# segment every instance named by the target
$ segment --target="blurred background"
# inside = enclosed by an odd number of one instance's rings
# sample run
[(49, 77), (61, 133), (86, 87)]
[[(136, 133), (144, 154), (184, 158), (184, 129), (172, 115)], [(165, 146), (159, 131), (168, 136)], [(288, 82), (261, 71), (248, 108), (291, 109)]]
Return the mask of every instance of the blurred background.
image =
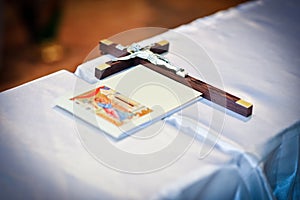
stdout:
[(37, 78), (62, 69), (66, 69), (72, 72), (80, 65), (92, 49), (98, 44), (99, 40), (110, 37), (123, 31), (140, 27), (151, 27), (174, 28), (180, 25), (188, 23), (198, 18), (209, 15), (221, 10), (238, 5), (247, 0), (186, 0), (182, 1), (174, 0), (130, 0), (126, 1), (122, 0), (5, 0), (0, 2), (1, 12), (0, 37), (1, 35), (0, 48), (0, 92)]

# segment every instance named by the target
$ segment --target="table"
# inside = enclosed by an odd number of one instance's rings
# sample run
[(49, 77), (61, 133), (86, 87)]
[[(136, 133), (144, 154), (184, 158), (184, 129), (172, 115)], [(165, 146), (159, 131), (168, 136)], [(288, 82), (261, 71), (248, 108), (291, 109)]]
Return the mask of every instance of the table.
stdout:
[[(128, 198), (132, 199), (149, 198), (175, 198), (179, 195), (193, 194), (189, 185), (196, 186), (195, 194), (212, 199), (217, 195), (221, 194), (231, 199), (254, 197), (264, 198), (268, 195), (266, 190), (258, 185), (257, 189), (259, 193), (250, 194), (249, 185), (250, 174), (241, 176), (241, 171), (251, 172), (251, 178), (256, 182), (263, 183), (257, 171), (250, 170), (248, 164), (242, 167), (236, 166), (235, 157), (215, 149), (205, 158), (199, 158), (200, 148), (205, 148), (205, 144), (192, 140), (190, 135), (178, 134), (175, 128), (169, 125), (164, 126), (162, 132), (166, 133), (165, 141), (172, 139), (173, 133), (177, 134), (181, 141), (193, 141), (185, 152), (168, 165), (148, 173), (125, 173), (102, 164), (89, 153), (84, 145), (83, 138), (77, 135), (79, 130), (91, 135), (100, 145), (105, 136), (98, 130), (81, 121), (77, 121), (69, 114), (55, 107), (55, 99), (69, 91), (74, 90), (74, 85), (84, 86), (88, 84), (71, 73), (63, 70), (1, 93), (0, 98), (1, 106), (0, 111), (1, 115), (0, 154), (1, 159), (0, 172), (1, 197), (17, 199), (38, 199), (42, 198), (75, 199), (89, 198), (98, 199), (113, 199)], [(137, 140), (133, 138), (129, 138), (118, 143), (119, 147), (137, 151), (156, 147), (150, 143), (139, 146), (142, 141)], [(142, 167), (144, 163), (133, 163)], [(207, 186), (197, 188), (199, 184)], [(107, 149), (99, 147), (102, 151)], [(226, 189), (222, 186), (226, 184)]]
[[(297, 24), (299, 16), (299, 1), (281, 1), (259, 1), (241, 6), (228, 12), (204, 19), (199, 19), (191, 24), (192, 29), (187, 26), (179, 27), (180, 31), (194, 38), (214, 38), (214, 40), (197, 41), (206, 48), (218, 66), (226, 88), (237, 92), (242, 91), (250, 98), (255, 106), (253, 117), (244, 125), (239, 126), (235, 119), (228, 117), (224, 126), (224, 136), (241, 145), (245, 151), (255, 155), (258, 165), (262, 165), (275, 197), (279, 199), (294, 198), (299, 198), (299, 125), (300, 113), (298, 89), (300, 84), (300, 77), (298, 53), (300, 49), (298, 37), (300, 30)], [(234, 71), (234, 76), (230, 75)], [(217, 47), (218, 51), (213, 50)]]
[[(196, 20), (190, 24), (184, 25), (160, 35), (149, 39), (146, 43), (167, 39), (171, 43), (170, 51), (175, 53), (166, 56), (180, 66), (186, 63), (176, 59), (176, 55), (182, 55), (192, 62), (204, 77), (198, 74), (194, 75), (207, 80), (213, 85), (223, 88), (227, 91), (253, 103), (254, 109), (252, 117), (245, 119), (229, 111), (224, 116), (224, 110), (204, 100), (186, 109), (186, 119), (192, 124), (201, 124), (209, 128), (213, 126), (221, 136), (217, 143), (218, 149), (229, 154), (241, 154), (253, 168), (262, 170), (261, 177), (266, 180), (266, 184), (271, 188), (274, 197), (279, 199), (292, 198), (299, 199), (299, 158), (300, 108), (299, 104), (300, 100), (299, 94), (300, 78), (299, 61), (300, 44), (299, 40), (300, 30), (298, 25), (299, 11), (299, 1), (285, 1), (281, 0), (271, 1), (266, 0), (247, 3), (227, 11), (220, 12), (214, 15)], [(96, 64), (112, 59), (108, 56), (104, 56), (83, 64), (77, 68), (75, 74), (92, 84), (97, 81), (93, 76), (93, 70)], [(211, 58), (212, 62), (203, 60), (205, 52)], [(207, 68), (214, 67), (218, 73), (211, 73)], [(208, 73), (220, 75), (221, 79), (216, 79)], [(174, 118), (175, 127), (184, 126), (184, 123), (178, 125)], [(220, 121), (217, 125), (213, 124), (214, 118)], [(194, 70), (189, 65), (187, 70)], [(216, 137), (211, 137), (214, 142)]]
[[(191, 73), (248, 100), (254, 104), (254, 112), (252, 118), (246, 119), (224, 110), (204, 100), (185, 109), (183, 121), (178, 120), (178, 116), (174, 115), (158, 123), (164, 136), (158, 138), (159, 143), (149, 143), (138, 141), (134, 138), (128, 138), (119, 142), (111, 141), (96, 129), (55, 107), (55, 99), (67, 92), (94, 82), (93, 70), (96, 65), (112, 58), (107, 55), (83, 64), (76, 69), (75, 75), (66, 71), (61, 71), (1, 93), (0, 124), (1, 129), (0, 140), (0, 185), (2, 198), (23, 198), (27, 199), (48, 198), (68, 199), (73, 198), (117, 199), (122, 198), (138, 199), (145, 198), (170, 199), (180, 199), (193, 198), (214, 199), (220, 196), (225, 199), (284, 199), (288, 197), (299, 198), (299, 111), (297, 90), (300, 75), (298, 68), (300, 60), (296, 57), (299, 49), (297, 18), (298, 14), (297, 1), (260, 1), (247, 3), (239, 7), (204, 18), (149, 39), (145, 43), (167, 38), (171, 44), (169, 59), (174, 60), (178, 65), (187, 64), (185, 60), (178, 60), (178, 52), (186, 55), (196, 67), (187, 66)], [(88, 151), (85, 139), (92, 138), (90, 145), (96, 145), (107, 140), (114, 146), (130, 152), (150, 151), (178, 136), (181, 141), (187, 141), (190, 145), (178, 158), (159, 169), (146, 172), (136, 166), (148, 167), (147, 163), (141, 163), (139, 159), (127, 164), (126, 158), (119, 158), (116, 163), (135, 170), (125, 174), (120, 169), (112, 169)], [(220, 79), (205, 74), (207, 66), (212, 66)], [(98, 150), (103, 150), (108, 156), (112, 153), (101, 146), (94, 146)], [(137, 134), (151, 132), (153, 126)], [(87, 137), (79, 137), (78, 131), (84, 133)], [(203, 62), (206, 55), (210, 57), (210, 61)], [(196, 133), (195, 140), (190, 136)], [(112, 163), (116, 157), (112, 154)], [(186, 41), (193, 41), (186, 45)]]

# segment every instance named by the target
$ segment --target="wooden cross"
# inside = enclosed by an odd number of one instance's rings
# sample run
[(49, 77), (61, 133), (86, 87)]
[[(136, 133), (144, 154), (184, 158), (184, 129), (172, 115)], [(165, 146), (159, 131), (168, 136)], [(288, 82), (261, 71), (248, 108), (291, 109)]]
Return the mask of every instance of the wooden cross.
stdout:
[[(136, 57), (130, 59), (124, 60), (120, 60), (110, 61), (103, 64), (95, 68), (95, 75), (98, 79), (102, 79), (111, 75), (115, 73), (134, 66), (140, 64), (151, 69), (176, 81), (186, 85), (202, 93), (204, 98), (226, 108), (243, 116), (247, 117), (252, 114), (253, 105), (250, 103), (244, 100), (226, 92), (211, 85), (188, 75), (180, 76), (175, 73), (171, 70), (165, 67), (156, 65), (152, 63), (149, 60)], [(131, 53), (127, 48), (121, 45), (112, 42), (112, 41), (106, 39), (100, 41), (99, 50), (104, 54), (110, 54), (118, 58), (130, 55)], [(169, 48), (169, 42), (165, 40), (154, 44), (148, 48), (150, 51), (156, 54), (161, 54), (167, 52)]]

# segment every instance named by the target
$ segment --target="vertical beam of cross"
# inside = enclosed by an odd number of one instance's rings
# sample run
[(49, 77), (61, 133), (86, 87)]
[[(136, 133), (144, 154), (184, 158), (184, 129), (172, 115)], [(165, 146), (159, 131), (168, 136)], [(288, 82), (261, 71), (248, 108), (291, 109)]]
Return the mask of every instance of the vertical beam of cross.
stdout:
[[(252, 115), (253, 105), (250, 103), (240, 98), (228, 93), (209, 84), (188, 75), (186, 75), (183, 77), (177, 75), (174, 71), (170, 70), (165, 67), (155, 65), (147, 60), (135, 57), (127, 60), (122, 60), (110, 61), (103, 64), (95, 68), (95, 75), (98, 79), (102, 79), (107, 77), (115, 73), (134, 66), (141, 64), (155, 71), (172, 79), (196, 90), (202, 93), (204, 98), (217, 104), (241, 115), (247, 117)], [(122, 46), (123, 45), (116, 44), (109, 40), (105, 39), (100, 42), (99, 48), (102, 54), (110, 54), (118, 58), (130, 55), (130, 53), (127, 48)], [(150, 47), (151, 51), (156, 54), (161, 54), (167, 52), (169, 48), (169, 44), (166, 40), (156, 43)]]

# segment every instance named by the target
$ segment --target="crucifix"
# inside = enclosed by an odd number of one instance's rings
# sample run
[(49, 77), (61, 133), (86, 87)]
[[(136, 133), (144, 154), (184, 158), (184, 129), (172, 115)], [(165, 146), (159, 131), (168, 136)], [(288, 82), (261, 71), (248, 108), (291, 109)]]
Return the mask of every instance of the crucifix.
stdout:
[(95, 68), (95, 76), (99, 79), (105, 78), (113, 74), (134, 66), (140, 64), (153, 70), (176, 81), (186, 85), (202, 93), (204, 98), (210, 101), (228, 109), (245, 117), (249, 117), (252, 113), (253, 105), (250, 103), (242, 99), (213, 86), (189, 75), (185, 70), (170, 63), (169, 60), (160, 55), (169, 51), (169, 41), (164, 40), (142, 48), (139, 44), (134, 43), (127, 47), (115, 43), (109, 40), (105, 39), (100, 41), (99, 48), (102, 54), (112, 54), (115, 58)]

